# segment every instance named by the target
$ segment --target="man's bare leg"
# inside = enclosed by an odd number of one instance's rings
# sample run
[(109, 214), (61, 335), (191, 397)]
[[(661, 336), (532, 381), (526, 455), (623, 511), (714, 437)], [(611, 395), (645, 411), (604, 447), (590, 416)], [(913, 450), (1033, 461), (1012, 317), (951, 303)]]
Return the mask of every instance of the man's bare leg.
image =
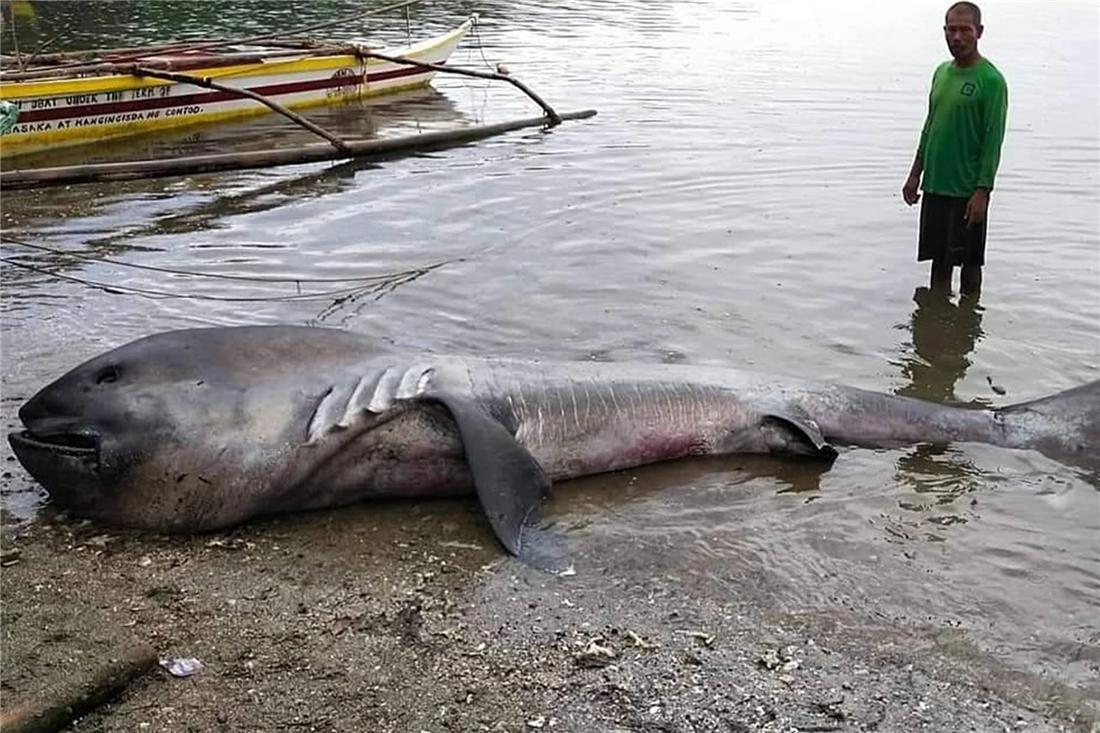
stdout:
[(982, 282), (982, 267), (979, 265), (962, 266), (960, 278), (960, 290), (961, 294), (975, 297), (980, 294)]
[(953, 272), (953, 266), (944, 264), (941, 262), (933, 260), (931, 268), (930, 281), (930, 290), (938, 292), (950, 292)]

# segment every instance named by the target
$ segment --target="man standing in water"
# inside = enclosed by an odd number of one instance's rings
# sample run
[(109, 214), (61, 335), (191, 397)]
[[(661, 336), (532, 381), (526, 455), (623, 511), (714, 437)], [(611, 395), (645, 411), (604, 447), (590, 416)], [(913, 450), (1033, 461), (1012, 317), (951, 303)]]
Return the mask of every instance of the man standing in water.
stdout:
[(933, 290), (950, 291), (954, 266), (961, 266), (960, 292), (965, 295), (978, 295), (981, 286), (989, 199), (998, 165), (1007, 116), (1007, 85), (994, 65), (978, 53), (978, 42), (983, 32), (980, 8), (971, 2), (956, 2), (947, 10), (944, 29), (945, 38), (953, 60), (941, 64), (933, 75), (928, 109), (914, 162), (901, 193), (910, 207), (920, 199), (919, 188), (925, 192), (920, 215), (918, 261), (932, 260), (930, 286)]

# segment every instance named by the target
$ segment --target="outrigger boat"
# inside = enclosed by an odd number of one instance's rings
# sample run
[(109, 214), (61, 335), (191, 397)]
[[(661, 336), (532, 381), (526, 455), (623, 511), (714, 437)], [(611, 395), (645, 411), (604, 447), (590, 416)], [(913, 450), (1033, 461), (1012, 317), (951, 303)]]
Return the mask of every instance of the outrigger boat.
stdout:
[[(288, 39), (231, 47), (215, 41), (183, 43), (155, 47), (47, 55), (13, 68), (9, 58), (0, 71), (0, 118), (0, 156), (11, 156), (148, 132), (269, 113), (269, 107), (256, 102), (256, 95), (291, 109), (390, 93), (427, 85), (437, 70), (362, 54), (359, 44)], [(407, 46), (379, 50), (378, 55), (443, 65), (476, 21), (476, 15), (446, 34)], [(183, 82), (184, 76), (216, 83), (214, 88)], [(232, 89), (247, 90), (252, 98), (233, 93)]]

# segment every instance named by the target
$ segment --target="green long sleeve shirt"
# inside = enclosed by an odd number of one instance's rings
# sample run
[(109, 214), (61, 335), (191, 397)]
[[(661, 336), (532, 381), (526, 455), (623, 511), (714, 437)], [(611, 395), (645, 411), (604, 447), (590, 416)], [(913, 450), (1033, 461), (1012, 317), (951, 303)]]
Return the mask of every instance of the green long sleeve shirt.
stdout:
[(970, 197), (978, 187), (992, 189), (999, 162), (1007, 115), (1007, 86), (1004, 78), (992, 63), (984, 58), (971, 67), (959, 68), (949, 61), (940, 65), (933, 75), (927, 116), (921, 134), (918, 150), (924, 170), (922, 185), (924, 191), (947, 196)]

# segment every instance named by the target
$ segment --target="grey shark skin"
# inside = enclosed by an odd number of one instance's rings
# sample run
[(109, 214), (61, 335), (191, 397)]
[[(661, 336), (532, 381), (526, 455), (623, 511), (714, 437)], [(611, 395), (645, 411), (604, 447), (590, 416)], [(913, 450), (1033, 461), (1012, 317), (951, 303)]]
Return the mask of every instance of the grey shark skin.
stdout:
[(268, 326), (183, 330), (152, 335), (91, 359), (38, 392), (19, 411), (25, 429), (8, 437), (20, 461), (57, 504), (77, 514), (110, 524), (172, 532), (214, 530), (261, 515), (341, 505), (372, 497), (436, 497), (476, 493), (502, 545), (517, 554), (536, 505), (552, 481), (694, 455), (774, 453), (834, 459), (834, 445), (889, 446), (921, 442), (975, 441), (1038, 450), (1058, 459), (1095, 465), (1100, 425), (1100, 381), (1042, 400), (997, 410), (966, 409), (832, 385), (771, 378), (722, 368), (608, 363), (552, 363), (428, 355), (410, 358), (377, 352), (369, 338), (334, 329)]

